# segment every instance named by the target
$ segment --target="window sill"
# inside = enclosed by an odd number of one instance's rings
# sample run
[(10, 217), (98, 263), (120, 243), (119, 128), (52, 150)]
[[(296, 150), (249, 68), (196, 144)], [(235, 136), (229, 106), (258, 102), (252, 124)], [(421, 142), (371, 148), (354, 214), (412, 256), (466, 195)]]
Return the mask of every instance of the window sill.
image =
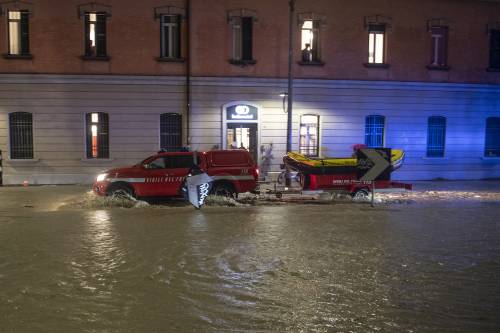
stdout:
[(33, 59), (33, 55), (29, 54), (21, 54), (17, 55), (9, 54), (2, 54), (2, 57), (5, 59), (14, 59), (25, 60), (29, 60)]
[(488, 72), (500, 72), (500, 68), (494, 68), (490, 67), (485, 70)]
[(325, 65), (325, 63), (321, 61), (299, 61), (298, 64), (302, 66), (320, 66), (320, 67)]
[(428, 65), (425, 67), (429, 70), (442, 71), (449, 71), (450, 69), (450, 67), (448, 66), (429, 65)]
[(110, 59), (110, 57), (108, 56), (84, 56), (86, 55), (82, 56), (81, 55), (80, 59), (86, 61), (109, 61)]
[(234, 65), (243, 66), (254, 65), (258, 62), (255, 60), (238, 60), (230, 59), (229, 62), (230, 64)]
[(390, 67), (390, 65), (386, 63), (363, 63), (364, 67), (369, 68), (373, 68), (386, 69)]
[(25, 164), (35, 163), (39, 162), (39, 159), (10, 159), (9, 157), (8, 161), (11, 163), (21, 163), (19, 164), (27, 163)]
[(115, 160), (111, 158), (84, 158), (80, 160), (83, 162), (97, 163), (102, 162), (110, 162)]
[(184, 63), (185, 61), (185, 59), (183, 58), (177, 58), (161, 57), (157, 57), (154, 59), (158, 62), (176, 63)]
[(446, 161), (451, 159), (448, 157), (433, 157), (425, 156), (421, 158), (424, 160), (433, 160)]

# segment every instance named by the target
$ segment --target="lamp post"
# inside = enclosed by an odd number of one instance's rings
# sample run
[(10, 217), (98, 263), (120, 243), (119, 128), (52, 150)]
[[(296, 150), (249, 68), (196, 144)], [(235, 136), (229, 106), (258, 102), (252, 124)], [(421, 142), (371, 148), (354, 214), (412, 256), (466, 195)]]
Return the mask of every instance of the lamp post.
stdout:
[[(287, 132), (286, 149), (286, 153), (291, 152), (292, 140), (292, 120), (293, 98), (293, 75), (292, 70), (294, 37), (293, 30), (293, 21), (295, 9), (295, 4), (296, 0), (289, 0), (289, 34), (288, 57), (288, 87), (287, 96), (288, 100), (287, 113)], [(286, 172), (286, 186), (291, 186), (291, 178), (290, 171), (287, 167)], [(285, 102), (285, 96), (284, 99)]]

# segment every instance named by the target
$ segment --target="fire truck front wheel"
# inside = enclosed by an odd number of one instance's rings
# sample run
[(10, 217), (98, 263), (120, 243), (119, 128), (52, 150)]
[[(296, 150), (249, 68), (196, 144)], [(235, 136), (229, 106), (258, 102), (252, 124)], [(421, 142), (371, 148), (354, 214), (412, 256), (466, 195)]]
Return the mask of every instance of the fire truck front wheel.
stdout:
[(218, 182), (214, 184), (214, 185), (211, 192), (212, 195), (229, 197), (233, 199), (236, 195), (236, 193), (232, 184), (225, 182)]
[(135, 198), (134, 190), (133, 189), (129, 184), (125, 183), (114, 183), (110, 185), (106, 191), (106, 195), (109, 196), (130, 196), (134, 198)]

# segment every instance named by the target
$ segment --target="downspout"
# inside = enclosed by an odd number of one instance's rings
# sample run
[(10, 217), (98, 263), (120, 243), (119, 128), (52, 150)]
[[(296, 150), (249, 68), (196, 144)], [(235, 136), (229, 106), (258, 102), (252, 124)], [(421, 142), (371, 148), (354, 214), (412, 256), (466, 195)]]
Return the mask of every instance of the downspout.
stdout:
[(186, 89), (186, 141), (188, 147), (191, 143), (190, 136), (190, 124), (191, 102), (191, 54), (190, 50), (191, 36), (191, 0), (187, 0), (186, 9), (186, 18), (187, 22), (186, 31), (186, 83), (185, 81)]

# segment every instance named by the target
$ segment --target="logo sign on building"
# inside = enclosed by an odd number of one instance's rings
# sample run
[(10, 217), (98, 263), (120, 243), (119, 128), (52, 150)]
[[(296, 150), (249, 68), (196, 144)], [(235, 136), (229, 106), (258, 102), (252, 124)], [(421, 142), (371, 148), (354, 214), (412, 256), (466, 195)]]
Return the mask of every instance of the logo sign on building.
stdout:
[(258, 119), (258, 110), (255, 106), (240, 104), (242, 105), (234, 105), (230, 107), (227, 108), (227, 118), (225, 118), (229, 121), (257, 121)]

